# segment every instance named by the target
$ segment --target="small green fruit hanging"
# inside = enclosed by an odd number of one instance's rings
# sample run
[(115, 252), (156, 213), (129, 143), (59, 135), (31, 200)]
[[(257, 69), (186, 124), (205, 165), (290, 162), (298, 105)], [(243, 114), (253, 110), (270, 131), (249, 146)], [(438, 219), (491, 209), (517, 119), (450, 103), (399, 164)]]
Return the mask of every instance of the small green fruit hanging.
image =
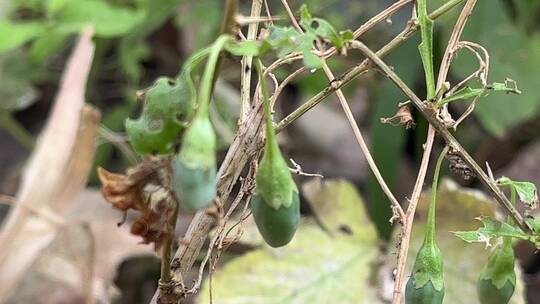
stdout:
[(231, 37), (224, 35), (219, 37), (211, 48), (209, 56), (201, 82), (199, 93), (199, 100), (197, 112), (189, 127), (186, 131), (183, 138), (181, 151), (173, 158), (173, 172), (175, 183), (175, 190), (179, 200), (184, 207), (190, 211), (194, 211), (200, 209), (208, 207), (211, 205), (216, 194), (216, 136), (209, 118), (208, 108), (210, 100), (215, 68), (220, 52), (224, 45)]
[(448, 149), (446, 146), (439, 157), (436, 165), (432, 188), (431, 200), (429, 210), (427, 228), (424, 241), (417, 255), (411, 276), (407, 282), (405, 292), (406, 304), (441, 304), (443, 300), (444, 296), (443, 259), (440, 249), (436, 243), (435, 238), (435, 220), (436, 198), (438, 180), (441, 164)]
[(507, 304), (513, 295), (516, 283), (516, 275), (514, 270), (515, 262), (514, 251), (513, 253), (512, 242), (510, 237), (504, 237), (502, 245), (495, 248), (489, 256), (488, 261), (481, 274), (477, 284), (477, 291), (480, 304)]
[(251, 208), (254, 219), (259, 231), (267, 243), (273, 247), (280, 247), (289, 243), (293, 238), (299, 224), (300, 214), (299, 194), (286, 162), (282, 155), (277, 142), (273, 127), (267, 88), (263, 76), (262, 63), (258, 59), (256, 62), (259, 75), (259, 81), (261, 88), (263, 98), (265, 125), (266, 144), (264, 151), (256, 176), (256, 189), (251, 201)]

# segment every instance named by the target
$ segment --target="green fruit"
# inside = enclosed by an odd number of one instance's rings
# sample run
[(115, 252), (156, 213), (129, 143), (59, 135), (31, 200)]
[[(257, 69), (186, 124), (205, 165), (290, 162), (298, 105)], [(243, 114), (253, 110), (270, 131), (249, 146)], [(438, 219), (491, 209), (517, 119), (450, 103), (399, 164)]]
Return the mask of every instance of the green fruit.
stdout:
[(294, 236), (299, 223), (300, 215), (299, 198), (298, 191), (285, 160), (282, 155), (277, 142), (272, 123), (270, 107), (267, 88), (263, 77), (262, 68), (262, 63), (257, 59), (257, 67), (259, 74), (259, 81), (261, 88), (263, 99), (265, 126), (266, 143), (262, 158), (256, 176), (256, 191), (251, 202), (251, 208), (257, 227), (264, 239), (270, 246), (277, 247), (283, 246), (290, 242)]
[(214, 73), (221, 49), (232, 37), (224, 35), (219, 37), (209, 50), (208, 59), (199, 89), (199, 99), (197, 112), (191, 124), (184, 134), (181, 151), (173, 160), (173, 173), (175, 181), (175, 190), (181, 204), (189, 210), (196, 210), (208, 207), (211, 205), (216, 194), (217, 183), (216, 174), (216, 136), (209, 118), (208, 107), (211, 96)]
[(126, 119), (125, 126), (129, 140), (135, 151), (140, 154), (164, 154), (173, 152), (174, 143), (181, 131), (187, 123), (186, 118), (192, 115), (194, 108), (190, 97), (193, 93), (187, 85), (183, 82), (174, 81), (166, 77), (160, 77), (154, 83), (152, 87), (148, 89), (145, 95), (143, 111), (140, 117), (136, 120)]
[(506, 283), (503, 287), (499, 289), (493, 284), (492, 280), (480, 279), (477, 284), (477, 289), (479, 301), (482, 304), (507, 304), (510, 300), (513, 294), (515, 289), (515, 285), (508, 281)]
[(432, 190), (428, 216), (427, 226), (424, 241), (417, 254), (412, 274), (407, 283), (405, 293), (406, 304), (438, 304), (442, 303), (444, 296), (443, 259), (440, 249), (437, 244), (435, 238), (435, 221), (436, 199), (439, 173), (442, 162), (449, 148), (445, 146), (437, 161), (432, 186)]
[(258, 229), (266, 243), (273, 247), (280, 247), (289, 243), (293, 238), (299, 223), (300, 215), (300, 210), (299, 197), (298, 193), (294, 192), (292, 194), (292, 204), (288, 208), (283, 206), (277, 209), (272, 208), (260, 195), (255, 194), (251, 200), (251, 208), (254, 219)]
[(504, 304), (508, 303), (514, 292), (516, 281), (516, 277), (514, 269), (515, 265), (515, 259), (510, 237), (504, 237), (502, 245), (496, 247), (489, 256), (488, 261), (481, 274), (477, 284), (478, 297), (481, 304)]
[(202, 115), (197, 115), (192, 124), (185, 133), (183, 140), (183, 145), (181, 151), (173, 160), (173, 172), (175, 183), (175, 189), (178, 196), (179, 200), (188, 210), (192, 211), (208, 207), (212, 204), (214, 198), (216, 193), (216, 162), (215, 155), (216, 137), (211, 124), (207, 116)]
[(215, 166), (196, 168), (189, 168), (178, 158), (173, 159), (173, 171), (175, 182), (175, 187), (179, 199), (184, 207), (189, 211), (195, 211), (200, 209), (209, 207), (212, 203), (216, 193), (216, 170)]
[(443, 263), (443, 259), (439, 248), (433, 240), (427, 239), (424, 242), (417, 255), (413, 269), (413, 272), (407, 283), (405, 292), (406, 300), (406, 304), (413, 304), (442, 303), (444, 296)]
[(441, 304), (443, 300), (444, 296), (444, 289), (440, 290), (435, 289), (432, 282), (430, 281), (423, 286), (419, 288), (415, 288), (415, 283), (414, 276), (411, 276), (406, 285), (406, 291), (405, 295), (407, 304)]

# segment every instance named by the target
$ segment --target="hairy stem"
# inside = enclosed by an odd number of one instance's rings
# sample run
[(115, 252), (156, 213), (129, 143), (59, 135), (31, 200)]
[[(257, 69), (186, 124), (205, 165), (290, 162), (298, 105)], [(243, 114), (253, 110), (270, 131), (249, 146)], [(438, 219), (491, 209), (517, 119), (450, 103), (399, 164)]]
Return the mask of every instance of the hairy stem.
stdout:
[(270, 157), (275, 151), (279, 151), (279, 147), (277, 146), (277, 142), (275, 133), (273, 127), (272, 114), (268, 90), (264, 77), (264, 72), (263, 65), (260, 59), (256, 57), (256, 67), (258, 72), (259, 78), (259, 85), (261, 90), (262, 96), (264, 116), (265, 125), (265, 129), (266, 143), (265, 148)]

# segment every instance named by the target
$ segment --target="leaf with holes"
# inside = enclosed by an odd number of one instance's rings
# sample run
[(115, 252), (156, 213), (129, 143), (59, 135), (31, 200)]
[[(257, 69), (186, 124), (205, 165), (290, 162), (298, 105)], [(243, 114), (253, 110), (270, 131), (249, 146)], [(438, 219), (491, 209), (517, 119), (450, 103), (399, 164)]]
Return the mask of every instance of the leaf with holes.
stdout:
[(512, 191), (516, 191), (521, 202), (525, 204), (530, 208), (538, 205), (538, 201), (537, 188), (533, 183), (525, 181), (514, 181), (507, 177), (502, 177), (497, 180), (498, 185), (509, 186), (512, 188)]

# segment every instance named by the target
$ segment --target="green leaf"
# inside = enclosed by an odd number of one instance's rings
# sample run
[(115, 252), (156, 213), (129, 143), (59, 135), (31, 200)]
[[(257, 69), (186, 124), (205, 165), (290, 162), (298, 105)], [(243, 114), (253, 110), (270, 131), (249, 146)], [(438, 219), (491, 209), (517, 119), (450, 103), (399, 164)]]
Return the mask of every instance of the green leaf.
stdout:
[(503, 237), (511, 237), (526, 240), (532, 240), (531, 236), (523, 232), (519, 229), (507, 223), (497, 223), (489, 217), (485, 216), (478, 218), (483, 224), (484, 226), (475, 231), (459, 231), (453, 232), (456, 236), (469, 243), (477, 242), (484, 243), (490, 247), (492, 238)]
[(531, 207), (538, 204), (538, 200), (537, 189), (533, 183), (525, 181), (514, 181), (507, 177), (502, 177), (497, 180), (498, 185), (508, 186), (512, 187), (516, 191), (521, 202)]
[(45, 29), (44, 23), (36, 22), (13, 22), (6, 20), (0, 19), (0, 53), (3, 53), (9, 50), (14, 49), (35, 38), (39, 36)]
[(50, 55), (55, 53), (63, 46), (66, 39), (69, 35), (65, 33), (60, 33), (52, 29), (48, 29), (46, 35), (40, 35), (33, 43), (30, 50), (30, 54), (32, 62), (39, 64), (46, 60)]
[(38, 92), (33, 85), (31, 76), (37, 73), (34, 67), (30, 66), (27, 54), (26, 52), (17, 51), (13, 51), (2, 55), (0, 55), (0, 96), (0, 109), (11, 111), (16, 111), (21, 110), (29, 106), (37, 100)]
[(460, 89), (456, 92), (451, 95), (446, 96), (437, 102), (438, 107), (448, 103), (459, 100), (466, 100), (471, 98), (484, 97), (488, 95), (491, 91), (498, 92), (512, 93), (518, 95), (522, 92), (517, 88), (517, 84), (512, 79), (506, 79), (505, 83), (499, 83), (495, 82), (489, 85), (484, 88), (472, 88), (468, 86), (464, 87)]
[(68, 2), (69, 4), (69, 0), (48, 0), (47, 3), (47, 9), (48, 13), (53, 14), (57, 12), (63, 8)]
[[(318, 214), (331, 216), (324, 221), (331, 235), (320, 228), (313, 221), (303, 220), (294, 238), (285, 248), (273, 249), (266, 246), (252, 251), (232, 260), (212, 276), (212, 296), (222, 304), (232, 303), (237, 304), (302, 303), (318, 304), (335, 303), (338, 296), (340, 303), (381, 303), (377, 297), (377, 291), (370, 283), (370, 266), (378, 256), (376, 233), (365, 212), (362, 201), (352, 184), (344, 181), (327, 181), (323, 184), (315, 180), (305, 193), (308, 197), (318, 199), (317, 203), (312, 205)], [(209, 284), (206, 279), (196, 303), (209, 303)], [(250, 231), (256, 228), (248, 222), (244, 226), (246, 231), (243, 235), (253, 235)], [(345, 227), (353, 227), (349, 232), (344, 232)]]
[(272, 27), (270, 36), (267, 40), (270, 45), (278, 51), (278, 56), (283, 57), (293, 52), (302, 52), (304, 57), (304, 65), (309, 68), (313, 68), (318, 69), (322, 67), (322, 61), (316, 55), (311, 52), (317, 39), (323, 39), (328, 41), (334, 46), (339, 49), (343, 47), (346, 43), (352, 39), (354, 34), (350, 31), (337, 32), (335, 28), (326, 20), (319, 18), (313, 18), (309, 12), (306, 5), (301, 6), (301, 18), (300, 23), (306, 32), (302, 33), (291, 27)]
[(107, 37), (112, 37), (124, 35), (136, 26), (144, 17), (144, 12), (139, 10), (135, 10), (109, 4), (107, 1), (99, 0), (87, 0), (83, 1), (73, 1), (68, 5), (62, 6), (57, 13), (58, 19), (57, 31), (65, 33), (71, 33), (80, 31), (85, 26), (90, 25), (94, 27), (96, 36)]
[[(503, 1), (479, 1), (476, 6), (465, 28), (462, 39), (479, 43), (489, 51), (490, 59), (489, 77), (493, 79), (502, 79), (509, 77), (513, 79), (519, 84), (523, 94), (516, 96), (509, 96), (501, 94), (492, 94), (484, 98), (484, 102), (478, 103), (474, 113), (486, 129), (495, 135), (502, 136), (507, 129), (527, 119), (533, 118), (536, 113), (533, 109), (537, 109), (540, 104), (540, 98), (538, 94), (538, 72), (540, 68), (540, 35), (528, 35), (511, 21)], [(459, 77), (465, 77), (478, 68), (476, 56), (468, 55), (457, 56), (452, 65), (452, 71)], [(445, 30), (449, 36), (452, 26), (444, 26)], [(493, 20), (498, 20), (494, 24)]]
[(175, 83), (166, 77), (160, 77), (155, 81), (153, 86), (145, 93), (145, 97), (143, 111), (140, 117), (134, 120), (130, 119), (126, 120), (125, 125), (129, 140), (137, 153), (142, 154), (151, 154), (155, 153), (166, 154), (173, 152), (173, 146), (181, 131), (185, 126), (185, 120), (193, 111), (193, 105), (189, 103), (192, 99), (192, 93), (183, 81)]
[(122, 69), (132, 83), (137, 84), (142, 75), (142, 71), (141, 62), (150, 56), (151, 52), (146, 39), (147, 36), (161, 26), (169, 17), (175, 13), (175, 8), (184, 0), (138, 0), (138, 9), (144, 12), (144, 17), (132, 28), (127, 36), (122, 37), (119, 47), (120, 62)]

